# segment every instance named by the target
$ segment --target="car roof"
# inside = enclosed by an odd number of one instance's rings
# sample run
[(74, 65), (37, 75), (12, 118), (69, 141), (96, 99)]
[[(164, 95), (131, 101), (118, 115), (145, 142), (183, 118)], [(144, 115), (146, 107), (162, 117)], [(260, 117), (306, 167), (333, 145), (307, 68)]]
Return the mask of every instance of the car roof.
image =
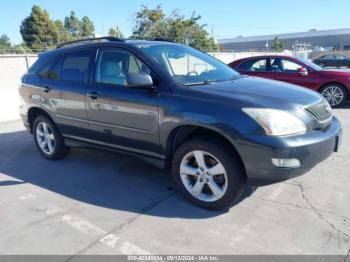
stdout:
[(238, 60), (254, 59), (265, 58), (286, 58), (295, 59), (295, 57), (294, 56), (286, 55), (258, 55), (260, 56), (255, 56), (247, 57), (239, 59)]
[(258, 59), (269, 58), (278, 58), (295, 59), (293, 60), (297, 59), (293, 56), (285, 55), (260, 55), (258, 56), (254, 56), (241, 58), (234, 61), (229, 64), (236, 65), (246, 60)]
[(40, 53), (39, 55), (47, 55), (57, 53), (64, 53), (64, 51), (68, 51), (76, 49), (86, 48), (100, 46), (135, 46), (144, 45), (148, 46), (165, 45), (163, 44), (172, 45), (179, 45), (176, 43), (174, 43), (170, 41), (164, 40), (151, 40), (129, 39), (125, 39), (127, 40), (115, 41), (110, 41), (92, 42), (88, 42), (84, 43), (84, 42), (74, 44), (70, 45), (67, 43), (69, 45), (60, 47)]

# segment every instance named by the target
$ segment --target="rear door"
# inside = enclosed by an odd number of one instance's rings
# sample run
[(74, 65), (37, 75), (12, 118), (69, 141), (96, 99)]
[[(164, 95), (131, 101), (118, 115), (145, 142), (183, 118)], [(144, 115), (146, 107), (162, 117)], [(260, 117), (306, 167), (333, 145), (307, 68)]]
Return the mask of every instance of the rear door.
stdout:
[(273, 79), (273, 75), (270, 71), (269, 68), (268, 59), (266, 58), (252, 58), (246, 60), (240, 64), (237, 67), (240, 72), (240, 73), (249, 75), (254, 76), (266, 78)]
[(92, 53), (92, 49), (80, 49), (82, 50), (71, 51), (61, 55), (52, 69), (40, 73), (45, 80), (41, 86), (41, 95), (43, 99), (42, 106), (47, 110), (52, 112), (55, 118), (55, 121), (63, 135), (85, 136), (88, 129), (87, 115), (85, 103), (85, 96), (87, 89), (87, 81), (90, 59)]
[(334, 55), (336, 62), (337, 60), (337, 65), (335, 66), (340, 67), (345, 67), (346, 65), (346, 68), (349, 64), (349, 60), (347, 60), (345, 56), (341, 55), (337, 55), (339, 54), (335, 55)]
[(323, 64), (324, 66), (331, 67), (335, 66), (334, 60), (334, 56), (331, 54), (327, 55), (326, 55), (321, 58), (323, 59), (320, 59), (320, 64)]
[(89, 86), (86, 99), (90, 133), (90, 142), (105, 145), (149, 155), (152, 154), (158, 156), (159, 148), (158, 121), (158, 93), (146, 88), (126, 88), (126, 77), (128, 73), (141, 73), (150, 74), (150, 69), (139, 59), (128, 51), (122, 49), (111, 47), (106, 48), (98, 48), (96, 58), (95, 75), (90, 86)]

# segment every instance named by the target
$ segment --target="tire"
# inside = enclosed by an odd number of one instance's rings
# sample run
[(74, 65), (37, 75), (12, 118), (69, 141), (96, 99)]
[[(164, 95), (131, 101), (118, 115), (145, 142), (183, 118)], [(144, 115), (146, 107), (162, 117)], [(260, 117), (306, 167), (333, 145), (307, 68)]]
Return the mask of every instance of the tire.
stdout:
[(331, 83), (324, 86), (320, 89), (320, 93), (324, 96), (331, 106), (332, 107), (336, 107), (340, 106), (345, 103), (348, 99), (348, 94), (346, 89), (340, 84), (335, 83)]
[[(181, 145), (175, 153), (172, 163), (172, 173), (175, 183), (180, 191), (188, 200), (196, 205), (209, 209), (218, 210), (227, 209), (242, 196), (245, 188), (245, 174), (240, 160), (238, 156), (224, 144), (216, 141), (208, 141), (211, 139), (195, 139)], [(202, 155), (198, 152), (203, 152), (205, 164), (198, 165), (196, 158), (200, 159)], [(223, 171), (219, 167), (219, 163), (223, 167)], [(200, 183), (200, 187), (195, 187), (198, 183)], [(205, 169), (201, 169), (204, 165)], [(216, 169), (212, 169), (215, 165)], [(189, 175), (186, 173), (192, 173)]]
[(56, 127), (51, 120), (47, 117), (41, 115), (36, 117), (33, 124), (33, 135), (34, 141), (41, 155), (46, 159), (50, 160), (54, 160), (61, 159), (66, 156), (70, 149), (69, 147), (65, 146), (64, 141), (60, 133)]

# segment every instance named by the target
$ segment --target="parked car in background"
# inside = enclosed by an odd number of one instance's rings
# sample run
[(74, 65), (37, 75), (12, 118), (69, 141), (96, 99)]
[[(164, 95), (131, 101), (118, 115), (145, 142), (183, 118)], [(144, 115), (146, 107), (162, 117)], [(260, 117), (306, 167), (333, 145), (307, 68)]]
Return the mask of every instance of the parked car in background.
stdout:
[(305, 59), (297, 57), (277, 55), (270, 55), (266, 56), (261, 56), (245, 58), (237, 60), (228, 65), (242, 74), (272, 79), (286, 82), (309, 88), (322, 94), (333, 108), (334, 107), (341, 105), (349, 100), (350, 86), (350, 73), (346, 72), (325, 70), (319, 66)]
[(303, 174), (338, 150), (342, 131), (340, 122), (333, 115), (330, 106), (321, 95), (297, 86), (270, 80), (243, 76), (209, 55), (183, 45), (162, 41), (125, 40), (109, 37), (83, 40), (64, 44), (53, 50), (40, 54), (38, 60), (23, 77), (20, 92), (22, 104), (20, 108), (24, 124), (32, 134), (37, 148), (43, 157), (50, 160), (63, 158), (72, 146), (87, 146), (140, 156), (171, 170), (178, 189), (191, 201), (200, 206), (213, 209), (226, 208), (241, 196), (247, 183), (255, 186), (271, 184)]
[(347, 56), (336, 54), (329, 54), (318, 57), (312, 60), (313, 62), (323, 68), (328, 67), (334, 67), (338, 68), (343, 67), (350, 67), (350, 58), (345, 57)]

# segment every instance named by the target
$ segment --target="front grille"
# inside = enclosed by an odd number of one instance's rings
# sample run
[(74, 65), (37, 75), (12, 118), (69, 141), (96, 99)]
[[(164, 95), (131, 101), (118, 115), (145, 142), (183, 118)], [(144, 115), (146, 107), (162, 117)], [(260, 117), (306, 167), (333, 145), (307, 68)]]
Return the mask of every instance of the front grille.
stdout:
[(332, 110), (328, 102), (324, 99), (322, 101), (316, 104), (311, 105), (304, 108), (305, 112), (307, 113), (319, 122), (324, 122), (328, 120), (332, 117)]

